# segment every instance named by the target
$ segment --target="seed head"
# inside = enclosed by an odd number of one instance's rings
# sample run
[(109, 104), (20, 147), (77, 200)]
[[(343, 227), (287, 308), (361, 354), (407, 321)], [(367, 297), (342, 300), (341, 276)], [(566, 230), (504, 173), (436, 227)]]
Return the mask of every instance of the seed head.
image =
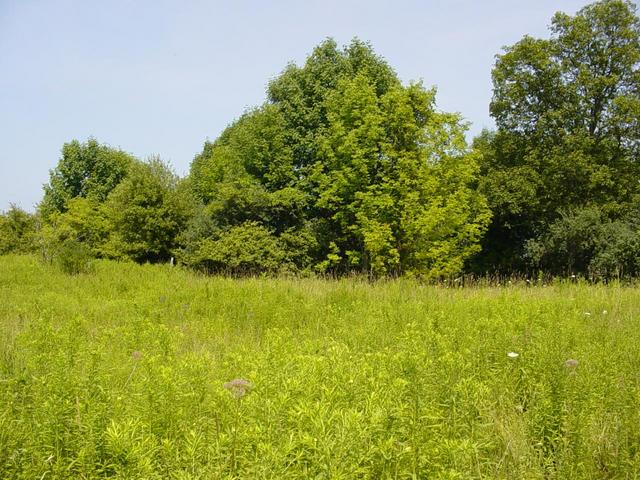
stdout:
[(138, 361), (143, 357), (143, 353), (141, 351), (135, 350), (137, 351), (133, 351), (131, 356), (134, 361)]

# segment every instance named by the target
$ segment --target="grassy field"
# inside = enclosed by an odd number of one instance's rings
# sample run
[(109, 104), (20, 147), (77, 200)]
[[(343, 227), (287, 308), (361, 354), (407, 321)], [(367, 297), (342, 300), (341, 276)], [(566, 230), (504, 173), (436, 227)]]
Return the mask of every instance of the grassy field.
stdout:
[(203, 278), (177, 268), (98, 262), (92, 274), (68, 276), (29, 257), (0, 257), (0, 478), (46, 479), (95, 477), (200, 479), (503, 478), (640, 478), (640, 289), (627, 287), (571, 284), (453, 289), (403, 281), (385, 282)]

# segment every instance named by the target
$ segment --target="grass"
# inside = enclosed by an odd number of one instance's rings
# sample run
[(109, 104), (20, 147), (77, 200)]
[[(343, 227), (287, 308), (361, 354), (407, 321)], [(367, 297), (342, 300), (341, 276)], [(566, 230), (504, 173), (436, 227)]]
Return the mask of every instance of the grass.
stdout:
[[(542, 287), (511, 286), (453, 289), (398, 280), (372, 284), (355, 280), (234, 279), (201, 277), (177, 268), (98, 262), (89, 274), (68, 276), (29, 257), (1, 257), (0, 262), (0, 478), (50, 479), (55, 478), (200, 479), (507, 478), (519, 479), (632, 478), (640, 477), (640, 290), (630, 287), (563, 283)], [(239, 394), (225, 383), (244, 378), (252, 385)]]

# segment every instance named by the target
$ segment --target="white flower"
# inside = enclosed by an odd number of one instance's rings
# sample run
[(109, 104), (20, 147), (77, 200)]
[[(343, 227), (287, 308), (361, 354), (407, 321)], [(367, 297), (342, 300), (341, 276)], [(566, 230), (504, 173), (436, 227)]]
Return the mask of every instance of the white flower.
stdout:
[(608, 314), (607, 310), (603, 310), (602, 313), (602, 315), (607, 315)]
[(507, 355), (509, 358), (514, 359), (519, 357), (519, 354), (515, 352), (508, 352)]

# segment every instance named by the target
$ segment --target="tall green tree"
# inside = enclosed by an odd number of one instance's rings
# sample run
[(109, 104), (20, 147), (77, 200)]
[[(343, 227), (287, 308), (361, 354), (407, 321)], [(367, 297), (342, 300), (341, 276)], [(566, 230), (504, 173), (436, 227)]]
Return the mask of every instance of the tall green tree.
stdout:
[(109, 224), (109, 239), (104, 250), (109, 257), (125, 258), (140, 262), (156, 262), (169, 260), (177, 246), (177, 238), (191, 214), (194, 201), (191, 197), (188, 189), (181, 187), (179, 179), (163, 161), (158, 158), (153, 158), (145, 162), (136, 161), (130, 167), (129, 175), (110, 193), (105, 205), (106, 214)]
[(549, 225), (560, 217), (561, 212), (580, 207), (597, 206), (606, 215), (614, 217), (621, 215), (639, 189), (640, 161), (640, 24), (633, 4), (623, 0), (605, 0), (583, 7), (574, 17), (560, 12), (552, 18), (550, 39), (536, 39), (527, 36), (498, 56), (493, 75), (494, 93), (490, 108), (498, 129), (495, 133), (484, 132), (475, 142), (476, 150), (481, 153), (482, 190), (488, 198), (494, 215), (477, 267), (503, 269), (526, 268), (525, 246), (528, 240), (544, 234)]
[(356, 271), (380, 274), (450, 275), (459, 271), (465, 260), (476, 251), (489, 217), (485, 200), (474, 188), (477, 171), (477, 158), (469, 152), (464, 137), (465, 126), (458, 116), (435, 111), (435, 92), (417, 84), (403, 86), (394, 71), (365, 43), (355, 40), (342, 50), (330, 39), (317, 46), (302, 68), (291, 64), (269, 84), (267, 103), (243, 115), (213, 143), (208, 143), (192, 165), (190, 181), (203, 206), (191, 230), (201, 232), (191, 236), (186, 252), (197, 262), (222, 267), (214, 247), (229, 248), (228, 238), (242, 238), (243, 228), (259, 232), (267, 251), (252, 256), (269, 266), (279, 262), (301, 269), (342, 272)]
[(61, 157), (55, 169), (50, 172), (50, 179), (48, 184), (44, 186), (44, 197), (39, 208), (45, 219), (55, 212), (64, 213), (68, 208), (68, 204), (70, 200), (77, 197), (86, 198), (98, 203), (104, 202), (109, 194), (125, 177), (129, 168), (134, 161), (133, 157), (127, 153), (98, 143), (95, 139), (91, 138), (84, 143), (74, 140), (63, 145)]

